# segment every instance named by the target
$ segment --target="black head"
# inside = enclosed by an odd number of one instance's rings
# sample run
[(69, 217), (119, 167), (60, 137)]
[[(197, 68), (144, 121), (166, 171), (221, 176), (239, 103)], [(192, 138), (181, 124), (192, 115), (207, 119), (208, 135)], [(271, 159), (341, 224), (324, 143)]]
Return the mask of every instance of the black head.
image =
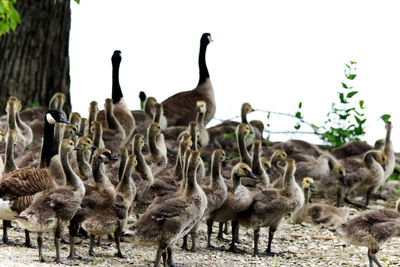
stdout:
[(115, 50), (113, 54), (111, 59), (112, 61), (112, 63), (120, 63), (122, 58), (121, 57), (121, 51), (119, 50)]
[(140, 90), (139, 97), (141, 101), (145, 101), (147, 97), (145, 92), (141, 91)]
[(67, 121), (59, 110), (51, 109), (53, 110), (49, 110), (46, 114), (45, 119), (49, 124), (55, 125), (57, 123), (64, 123), (68, 124), (69, 122)]
[(202, 37), (201, 38), (201, 42), (200, 40), (201, 44), (209, 45), (208, 44), (213, 41), (211, 37), (211, 34), (209, 33), (203, 33)]

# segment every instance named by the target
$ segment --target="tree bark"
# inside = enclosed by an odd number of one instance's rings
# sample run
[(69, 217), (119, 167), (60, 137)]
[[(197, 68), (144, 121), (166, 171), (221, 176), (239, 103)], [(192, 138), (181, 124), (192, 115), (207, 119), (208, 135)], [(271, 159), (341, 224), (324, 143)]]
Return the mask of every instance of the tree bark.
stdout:
[(69, 114), (71, 108), (69, 91), (70, 87), (69, 64), (69, 38), (71, 19), (70, 0), (57, 1), (51, 0), (18, 0), (16, 6), (21, 18), (21, 23), (14, 32), (0, 36), (0, 114), (4, 114), (7, 100), (12, 95), (18, 97), (25, 108), (37, 103), (41, 106), (48, 106), (49, 101), (54, 93), (61, 92), (66, 95), (66, 102), (63, 109)]

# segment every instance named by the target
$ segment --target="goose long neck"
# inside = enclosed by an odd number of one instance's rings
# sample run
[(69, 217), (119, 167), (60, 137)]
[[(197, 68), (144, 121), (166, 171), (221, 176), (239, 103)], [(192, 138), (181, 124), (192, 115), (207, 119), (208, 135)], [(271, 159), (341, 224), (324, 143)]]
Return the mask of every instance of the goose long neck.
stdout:
[(309, 200), (309, 190), (308, 188), (304, 188), (304, 203), (303, 207), (306, 208), (307, 208)]
[(243, 162), (249, 165), (250, 166), (252, 162), (251, 158), (247, 150), (245, 142), (245, 136), (243, 133), (239, 133), (237, 137), (238, 148), (241, 162)]
[[(125, 132), (120, 123), (115, 116), (113, 112), (113, 108), (107, 108), (105, 112), (106, 112), (106, 118), (108, 126), (110, 129), (114, 129), (117, 130), (118, 133), (123, 133), (121, 134), (125, 135)], [(126, 138), (121, 138), (124, 139)]]
[(10, 172), (18, 169), (18, 168), (15, 163), (14, 158), (14, 143), (12, 142), (7, 142), (6, 147), (5, 162), (4, 169), (4, 173)]
[(213, 182), (218, 180), (221, 176), (221, 167), (220, 169), (221, 164), (220, 160), (214, 158), (211, 164), (211, 177)]
[(92, 165), (93, 177), (96, 183), (103, 183), (105, 180), (105, 175), (103, 171), (102, 164), (101, 160), (98, 159), (94, 159), (92, 163)]
[(112, 96), (113, 102), (114, 104), (118, 103), (123, 96), (120, 85), (119, 80), (119, 74), (120, 62), (114, 61), (112, 61)]
[(388, 125), (386, 133), (384, 149), (385, 154), (389, 154), (387, 153), (390, 152), (392, 148), (391, 141), (391, 124), (388, 124)]
[(141, 147), (140, 149), (135, 147), (134, 154), (136, 155), (137, 163), (136, 170), (141, 174), (143, 179), (147, 180), (148, 183), (151, 184), (154, 182), (154, 178), (151, 171), (149, 166), (148, 166), (142, 153), (141, 152)]
[(201, 112), (197, 112), (196, 117), (196, 122), (197, 122), (199, 126), (204, 127), (204, 123), (205, 113)]
[(16, 130), (17, 132), (16, 116), (16, 112), (14, 108), (10, 106), (7, 112), (7, 122), (9, 129)]
[(124, 175), (124, 174), (127, 170), (126, 171), (127, 165), (127, 153), (121, 153), (120, 156), (120, 163), (118, 169), (118, 178), (120, 182), (123, 179)]
[(237, 187), (241, 185), (241, 177), (235, 173), (233, 173), (232, 176), (232, 180), (233, 190), (235, 191)]
[(257, 176), (262, 175), (263, 173), (263, 169), (261, 165), (259, 153), (258, 149), (253, 151), (252, 166), (251, 164), (252, 172)]
[(198, 185), (197, 183), (196, 174), (199, 164), (197, 164), (189, 163), (188, 170), (187, 168), (187, 173), (186, 194), (189, 195), (195, 190), (196, 190)]
[(197, 132), (195, 127), (191, 127), (190, 130), (190, 134), (192, 138), (192, 144), (191, 149), (195, 151), (198, 151), (197, 142)]
[(43, 139), (41, 151), (41, 155), (40, 168), (44, 168), (48, 166), (49, 166), (51, 158), (56, 155), (58, 154), (58, 146), (56, 141), (54, 137), (54, 125), (48, 123), (46, 119), (45, 121)]
[(76, 152), (76, 160), (77, 158), (79, 172), (86, 178), (88, 178), (90, 174), (91, 167), (86, 158), (85, 153), (88, 152), (84, 150), (86, 149), (80, 149), (80, 150)]
[(199, 80), (198, 85), (199, 85), (205, 82), (207, 78), (209, 78), (210, 77), (206, 63), (206, 54), (207, 44), (205, 44), (201, 43), (200, 48), (198, 64), (199, 62)]
[(241, 111), (241, 122), (244, 123), (248, 124), (247, 115), (247, 110), (246, 112), (243, 108)]
[(294, 176), (294, 170), (293, 166), (288, 166), (284, 174), (284, 188), (291, 188), (294, 183), (295, 183)]
[(83, 182), (82, 184), (81, 180), (75, 173), (72, 169), (69, 162), (68, 155), (70, 153), (66, 153), (65, 151), (62, 152), (60, 156), (61, 163), (65, 174), (66, 180), (66, 184), (69, 185), (73, 186), (76, 189), (81, 189), (83, 186)]
[(100, 129), (95, 130), (95, 131), (93, 135), (93, 143), (96, 147), (101, 148), (100, 143), (101, 145), (102, 135), (102, 129), (98, 128)]
[(147, 139), (149, 146), (149, 150), (151, 154), (151, 155), (155, 156), (160, 154), (161, 153), (159, 148), (158, 147), (156, 143), (157, 136), (153, 134), (148, 134), (148, 141)]
[(122, 181), (121, 179), (119, 185), (118, 183), (117, 191), (120, 192), (124, 193), (125, 192), (130, 192), (128, 191), (132, 190), (132, 186), (136, 186), (132, 182), (131, 176), (134, 168), (134, 165), (132, 164), (128, 164), (125, 169), (125, 172), (122, 178)]

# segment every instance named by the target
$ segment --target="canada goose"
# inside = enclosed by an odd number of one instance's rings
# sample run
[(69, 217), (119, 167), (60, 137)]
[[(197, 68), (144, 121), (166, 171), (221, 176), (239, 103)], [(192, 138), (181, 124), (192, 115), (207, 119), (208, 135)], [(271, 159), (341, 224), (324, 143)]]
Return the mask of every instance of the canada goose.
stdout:
[[(221, 149), (215, 149), (212, 155), (211, 162), (210, 170), (211, 168), (211, 175), (205, 178), (206, 184), (200, 184), (207, 198), (207, 207), (204, 213), (204, 217), (207, 223), (207, 232), (209, 237), (211, 237), (213, 220), (209, 220), (209, 214), (220, 207), (227, 198), (227, 187), (221, 174), (220, 170), (222, 162), (224, 162), (226, 158), (225, 152)], [(196, 234), (198, 226), (199, 225), (195, 225), (190, 232), (192, 241), (191, 251), (194, 252), (197, 250), (196, 241)], [(184, 236), (184, 242), (182, 248), (188, 250), (187, 245), (187, 236)], [(211, 248), (210, 239), (208, 239), (208, 247)]]
[(58, 92), (52, 96), (52, 97), (49, 102), (49, 109), (55, 109), (60, 111), (65, 118), (67, 117), (65, 112), (63, 111), (63, 107), (66, 101), (66, 97), (64, 93)]
[(167, 120), (165, 116), (164, 117), (164, 112), (163, 107), (161, 103), (155, 103), (154, 106), (153, 122), (158, 122), (161, 126), (162, 129), (166, 129), (167, 127)]
[(164, 143), (162, 139), (161, 142), (157, 142), (158, 137), (164, 133), (159, 123), (153, 121), (149, 126), (147, 132), (147, 141), (149, 148), (149, 152), (150, 152), (146, 158), (146, 162), (152, 166), (153, 173), (157, 173), (160, 169), (166, 167), (168, 162), (167, 155), (167, 150)]
[(104, 142), (102, 137), (103, 135), (103, 128), (101, 122), (98, 121), (94, 121), (91, 127), (91, 128), (93, 143), (97, 148), (103, 148), (105, 147)]
[[(361, 167), (355, 171), (346, 174), (346, 184), (338, 189), (344, 191), (338, 192), (338, 196), (344, 197), (345, 202), (364, 208), (368, 205), (371, 194), (375, 192), (384, 182), (384, 173), (385, 165), (387, 161), (387, 158), (383, 151), (377, 150), (370, 150), (364, 154), (363, 161), (364, 159), (365, 166)], [(361, 204), (356, 203), (348, 199), (349, 194), (354, 190), (358, 192), (366, 192), (366, 199), (365, 206)]]
[[(28, 207), (32, 200), (33, 195), (37, 193), (54, 187), (55, 184), (64, 185), (65, 181), (65, 175), (62, 170), (60, 159), (54, 156), (58, 154), (58, 148), (56, 145), (53, 134), (54, 124), (58, 122), (67, 122), (59, 111), (55, 110), (49, 110), (44, 117), (45, 122), (43, 143), (42, 148), (42, 154), (43, 160), (49, 167), (45, 169), (39, 169), (31, 167), (26, 167), (4, 174), (0, 182), (0, 219), (7, 220), (14, 220), (14, 216), (21, 212)], [(3, 242), (8, 244), (7, 226), (3, 226)], [(26, 237), (25, 245), (31, 247), (29, 232), (25, 231)]]
[(94, 237), (113, 233), (118, 251), (116, 256), (124, 258), (120, 248), (120, 234), (127, 229), (126, 228), (128, 219), (128, 211), (136, 194), (136, 189), (135, 185), (131, 180), (131, 174), (137, 163), (135, 155), (131, 155), (127, 161), (123, 176), (116, 189), (116, 199), (113, 206), (89, 218), (82, 223), (83, 228), (89, 233), (91, 234), (90, 239), (89, 255), (94, 256), (93, 248), (94, 246)]
[(80, 126), (78, 130), (78, 134), (76, 135), (81, 136), (87, 136), (89, 132), (89, 124), (88, 119), (84, 118), (81, 118), (81, 121)]
[(204, 117), (207, 109), (205, 101), (197, 101), (196, 104), (196, 121), (199, 128), (199, 142), (201, 147), (205, 147), (208, 145), (209, 141), (209, 135), (207, 129), (205, 128), (204, 121)]
[(69, 226), (70, 244), (70, 253), (68, 257), (71, 261), (77, 257), (75, 250), (75, 245), (74, 240), (77, 234), (80, 223), (94, 215), (111, 207), (114, 203), (116, 194), (114, 186), (111, 183), (109, 179), (103, 172), (100, 166), (104, 163), (106, 163), (112, 160), (117, 160), (117, 158), (111, 154), (111, 151), (107, 149), (97, 149), (94, 153), (92, 164), (92, 170), (95, 183), (94, 185), (85, 184), (85, 193), (80, 206), (75, 215), (70, 220)]
[(76, 153), (77, 169), (76, 173), (80, 176), (83, 181), (88, 181), (92, 176), (92, 170), (91, 166), (88, 161), (87, 162), (86, 155), (87, 151), (91, 151), (92, 149), (96, 149), (96, 148), (93, 144), (92, 140), (88, 137), (87, 136), (83, 136), (78, 139), (76, 147), (77, 146), (79, 149)]
[[(114, 104), (112, 103), (112, 99), (107, 98), (104, 105), (106, 118), (108, 127), (106, 128), (103, 123), (103, 140), (106, 148), (110, 149), (112, 151), (117, 151), (119, 146), (124, 144), (123, 143), (126, 138), (126, 134), (122, 126), (116, 117), (113, 112), (114, 108)], [(99, 111), (98, 118), (99, 118), (101, 113)]]
[(21, 120), (20, 116), (21, 108), (22, 110), (22, 105), (20, 100), (14, 96), (10, 97), (10, 99), (14, 99), (14, 100), (17, 104), (18, 107), (16, 111), (16, 123), (21, 132), (24, 136), (26, 140), (26, 145), (27, 147), (31, 145), (33, 140), (33, 134), (32, 130), (28, 124)]
[(241, 184), (241, 177), (257, 178), (252, 172), (250, 167), (246, 163), (240, 162), (233, 167), (231, 175), (231, 182), (227, 182), (228, 194), (227, 198), (219, 208), (210, 213), (208, 221), (210, 223), (214, 221), (223, 222), (232, 221), (232, 242), (230, 245), (229, 251), (234, 252), (240, 252), (240, 250), (236, 247), (235, 243), (237, 238), (236, 237), (238, 230), (237, 214), (244, 211), (249, 208), (253, 200), (253, 197), (251, 193), (246, 187)]
[(314, 189), (313, 179), (309, 177), (304, 177), (302, 184), (304, 196), (304, 202), (301, 207), (291, 214), (291, 218), (294, 223), (300, 223), (304, 221), (309, 222), (316, 224), (333, 225), (337, 225), (346, 221), (350, 211), (346, 207), (338, 208), (330, 205), (318, 203), (309, 204), (309, 196), (310, 190)]
[(296, 165), (296, 170), (295, 177), (298, 184), (301, 184), (304, 177), (312, 177), (317, 181), (323, 180), (324, 178), (329, 176), (338, 171), (342, 172), (342, 177), (339, 178), (344, 180), (345, 170), (341, 163), (336, 160), (331, 154), (325, 153), (316, 158), (307, 155), (303, 155), (305, 161), (298, 162)]
[[(263, 155), (267, 157), (267, 158), (271, 156), (274, 150), (280, 149), (285, 151), (289, 157), (291, 157), (296, 154), (303, 154), (312, 156), (316, 158), (325, 153), (321, 149), (314, 145), (302, 140), (292, 139), (285, 142), (283, 142), (275, 144), (267, 149)], [(296, 159), (296, 162), (300, 161)]]
[(74, 173), (69, 164), (68, 158), (68, 154), (74, 151), (75, 147), (72, 140), (63, 140), (60, 153), (62, 167), (66, 177), (66, 185), (41, 192), (35, 195), (34, 199), (27, 209), (22, 212), (19, 216), (15, 216), (19, 225), (23, 228), (31, 231), (38, 232), (38, 240), (39, 258), (41, 262), (46, 262), (42, 250), (42, 232), (53, 231), (56, 250), (56, 256), (55, 261), (58, 263), (64, 263), (60, 257), (60, 240), (64, 230), (70, 220), (77, 211), (81, 204), (82, 199), (85, 194), (85, 188), (80, 178)]
[[(198, 151), (199, 137), (199, 127), (197, 122), (195, 121), (190, 121), (187, 128), (185, 131), (185, 132), (190, 134), (192, 143), (191, 149), (195, 151)], [(203, 161), (201, 158), (201, 162), (198, 171), (197, 170), (197, 175), (200, 180), (205, 176), (205, 166)], [(184, 135), (184, 132), (182, 132), (178, 137), (178, 141), (183, 133)]]
[(368, 247), (368, 252), (369, 266), (373, 267), (375, 262), (376, 266), (382, 267), (382, 266), (376, 256), (381, 247), (386, 241), (395, 236), (400, 236), (400, 216), (398, 206), (396, 204), (396, 210), (387, 209), (367, 211), (362, 213), (354, 218), (351, 219), (346, 222), (339, 225), (335, 228), (337, 235), (346, 242), (358, 246)]
[[(23, 153), (25, 149), (26, 145), (26, 138), (25, 138), (17, 124), (16, 114), (17, 114), (19, 108), (18, 99), (15, 99), (11, 97), (7, 102), (6, 110), (7, 114), (7, 130), (10, 129), (14, 130), (16, 132), (17, 136), (14, 153), (15, 153), (15, 157), (17, 157)], [(4, 153), (5, 149), (5, 145), (1, 144), (0, 153)]]
[(264, 190), (256, 194), (252, 203), (248, 209), (238, 214), (237, 219), (240, 225), (247, 227), (252, 227), (254, 230), (254, 246), (253, 255), (259, 255), (258, 245), (259, 233), (261, 227), (269, 227), (269, 233), (268, 246), (266, 252), (267, 254), (271, 254), (271, 247), (273, 236), (279, 225), (283, 216), (294, 211), (298, 208), (302, 206), (304, 199), (303, 192), (296, 182), (294, 175), (296, 168), (294, 159), (286, 159), (286, 170), (284, 176), (284, 189), (274, 189)]
[(254, 132), (254, 136), (256, 140), (263, 140), (263, 136), (264, 126), (263, 122), (259, 120), (253, 120), (249, 122), (249, 124)]
[(188, 233), (194, 225), (200, 221), (207, 206), (207, 197), (196, 181), (196, 172), (200, 162), (200, 153), (196, 151), (190, 152), (189, 165), (187, 171), (187, 181), (183, 191), (179, 194), (163, 201), (150, 206), (146, 211), (128, 231), (125, 235), (131, 242), (148, 246), (157, 245), (158, 247), (154, 266), (158, 266), (162, 255), (167, 248), (168, 255), (167, 262), (169, 266), (173, 266), (171, 245)]
[(214, 117), (216, 110), (216, 104), (213, 87), (211, 83), (209, 74), (206, 63), (206, 51), (208, 44), (212, 41), (210, 33), (204, 33), (201, 38), (200, 42), (199, 65), (199, 81), (197, 87), (192, 90), (178, 93), (168, 98), (162, 102), (164, 113), (168, 122), (168, 126), (184, 125), (185, 126), (191, 121), (195, 120), (195, 114), (194, 109), (196, 105), (196, 101), (201, 100), (205, 101), (207, 105), (207, 112), (204, 119), (204, 126)]
[(151, 186), (154, 182), (154, 177), (152, 172), (150, 168), (146, 162), (144, 157), (142, 153), (142, 149), (144, 145), (144, 136), (140, 134), (135, 134), (133, 140), (133, 152), (136, 157), (137, 165), (135, 169), (132, 177), (137, 189), (135, 200), (135, 204), (134, 209), (135, 213), (140, 214), (146, 210), (147, 206), (146, 204), (140, 205), (140, 201), (146, 192)]
[(144, 91), (140, 91), (138, 97), (139, 95), (140, 103), (140, 108), (143, 109), (144, 109), (144, 105), (145, 101), (147, 98), (147, 96), (145, 92)]
[(78, 130), (80, 127), (81, 117), (80, 113), (76, 112), (72, 112), (70, 115), (69, 119), (70, 125), (74, 125)]
[(14, 148), (17, 138), (17, 134), (15, 130), (10, 129), (7, 131), (6, 138), (6, 147), (5, 160), (3, 172), (8, 173), (12, 171), (16, 170), (19, 168), (15, 165), (14, 156)]
[[(257, 177), (257, 179), (242, 178), (241, 180), (242, 184), (250, 188), (256, 189), (260, 191), (263, 190), (268, 189), (270, 182), (269, 176), (267, 174), (260, 157), (262, 150), (262, 145), (260, 141), (256, 140), (253, 144), (252, 151), (252, 163), (251, 167), (252, 171)], [(269, 171), (271, 172), (272, 171), (271, 166), (269, 166)]]
[[(112, 64), (112, 99), (111, 103), (115, 106), (111, 110), (107, 111), (105, 106), (105, 111), (99, 111), (96, 119), (102, 122), (104, 130), (108, 124), (108, 128), (114, 129), (120, 131), (119, 127), (116, 128), (116, 120), (121, 125), (124, 133), (124, 139), (121, 140), (124, 142), (128, 141), (134, 132), (135, 128), (135, 120), (123, 97), (123, 96), (119, 82), (119, 71), (121, 60), (121, 51), (115, 50), (111, 58)], [(111, 120), (109, 119), (112, 114), (114, 118)]]
[(287, 153), (283, 150), (279, 149), (274, 151), (270, 158), (272, 173), (269, 175), (271, 183), (271, 187), (279, 189), (283, 187), (283, 175), (285, 171), (285, 167), (281, 165), (281, 164), (285, 162), (287, 158)]

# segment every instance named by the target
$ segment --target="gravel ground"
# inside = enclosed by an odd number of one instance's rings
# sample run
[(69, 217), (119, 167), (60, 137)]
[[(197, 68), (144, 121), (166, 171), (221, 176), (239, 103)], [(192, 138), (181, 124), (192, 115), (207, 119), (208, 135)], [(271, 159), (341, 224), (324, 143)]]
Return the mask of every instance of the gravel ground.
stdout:
[[(204, 222), (200, 227), (198, 239), (198, 252), (194, 253), (182, 251), (176, 244), (173, 250), (175, 262), (185, 266), (296, 266), (366, 266), (368, 262), (367, 249), (346, 244), (340, 240), (327, 228), (304, 223), (297, 225), (292, 225), (289, 217), (285, 217), (279, 229), (275, 234), (271, 250), (279, 254), (274, 257), (255, 257), (251, 256), (253, 244), (252, 240), (253, 234), (252, 230), (241, 228), (240, 237), (246, 244), (239, 244), (239, 248), (245, 249), (247, 253), (242, 255), (221, 251), (211, 251), (206, 248), (206, 226)], [(123, 253), (127, 256), (126, 260), (114, 257), (116, 250), (115, 245), (95, 247), (96, 257), (91, 257), (92, 261), (88, 263), (79, 261), (79, 266), (150, 266), (155, 258), (156, 247), (136, 247), (129, 243), (122, 242)], [(53, 263), (39, 263), (37, 250), (0, 244), (0, 266), (58, 266)], [(400, 239), (394, 238), (383, 246), (378, 255), (379, 260), (387, 266), (400, 266)], [(45, 246), (44, 253), (50, 261), (54, 259), (55, 253), (52, 236), (48, 233), (45, 237)], [(9, 239), (20, 244), (24, 241), (23, 230), (14, 227), (9, 232)], [(77, 246), (78, 254), (87, 257), (89, 239), (84, 239), (82, 244)], [(267, 229), (263, 228), (261, 232), (259, 250), (265, 250), (267, 243)], [(228, 243), (221, 242), (216, 240), (217, 224), (214, 224), (213, 245), (228, 247)], [(68, 256), (69, 245), (62, 244), (61, 256), (64, 260)], [(353, 209), (352, 214), (357, 214), (359, 211)], [(378, 204), (371, 208), (382, 208)], [(32, 234), (32, 238), (35, 242), (36, 234)], [(103, 240), (106, 245), (109, 241)]]

